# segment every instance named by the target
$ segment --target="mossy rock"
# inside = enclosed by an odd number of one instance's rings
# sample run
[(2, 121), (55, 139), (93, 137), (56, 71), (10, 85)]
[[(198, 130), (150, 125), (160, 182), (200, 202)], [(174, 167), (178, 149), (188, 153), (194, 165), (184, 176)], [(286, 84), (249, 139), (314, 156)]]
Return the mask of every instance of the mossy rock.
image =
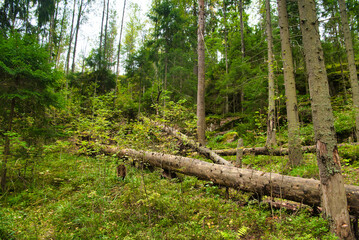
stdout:
[(223, 135), (222, 142), (225, 143), (231, 143), (237, 140), (239, 137), (237, 133), (238, 132), (228, 132), (230, 133), (225, 133), (227, 134)]

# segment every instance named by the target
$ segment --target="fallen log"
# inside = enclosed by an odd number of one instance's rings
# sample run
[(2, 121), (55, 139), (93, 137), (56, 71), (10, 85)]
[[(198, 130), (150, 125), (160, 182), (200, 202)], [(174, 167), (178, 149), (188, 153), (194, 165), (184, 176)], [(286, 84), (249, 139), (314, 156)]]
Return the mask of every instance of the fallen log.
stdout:
[[(286, 199), (312, 206), (320, 206), (320, 181), (318, 180), (287, 176), (275, 173), (270, 173), (259, 171), (238, 168), (231, 166), (222, 165), (206, 162), (191, 158), (176, 156), (160, 153), (140, 151), (129, 149), (118, 150), (120, 148), (107, 147), (104, 152), (111, 155), (116, 154), (120, 156), (128, 156), (139, 159), (153, 166), (197, 177), (203, 180), (211, 181), (216, 184), (223, 186), (230, 187), (244, 191)], [(351, 215), (359, 216), (359, 186), (345, 185), (347, 195), (349, 210)]]
[[(243, 148), (243, 154), (265, 155), (279, 156), (288, 155), (288, 148), (282, 148), (270, 149), (266, 147), (255, 147), (251, 148)], [(237, 149), (227, 149), (223, 150), (214, 150), (214, 152), (220, 155), (225, 156), (231, 156), (236, 155)], [(302, 151), (306, 153), (315, 153), (316, 151), (316, 145), (311, 145), (313, 146), (304, 146), (302, 147)], [(345, 146), (349, 144), (342, 144), (338, 144), (338, 146)], [(350, 144), (350, 145), (358, 145), (358, 143), (352, 143), (354, 144)]]
[(213, 151), (203, 146), (191, 139), (189, 137), (173, 128), (153, 121), (146, 118), (145, 119), (151, 122), (155, 125), (160, 127), (166, 132), (172, 135), (176, 138), (184, 143), (194, 150), (203, 155), (211, 160), (215, 163), (223, 165), (233, 166), (234, 165), (230, 162), (226, 160)]

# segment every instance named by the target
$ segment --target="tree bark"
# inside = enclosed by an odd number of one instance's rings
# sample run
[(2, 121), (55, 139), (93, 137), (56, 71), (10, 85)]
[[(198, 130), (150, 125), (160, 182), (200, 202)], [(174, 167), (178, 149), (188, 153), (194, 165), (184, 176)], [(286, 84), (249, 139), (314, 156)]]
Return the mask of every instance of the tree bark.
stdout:
[(271, 21), (270, 0), (265, 0), (266, 10), (266, 31), (267, 35), (268, 55), (268, 108), (267, 131), (267, 135), (266, 146), (270, 147), (276, 145), (276, 140), (275, 117), (275, 101), (274, 66), (274, 62), (273, 45), (272, 30)]
[(197, 102), (197, 132), (198, 142), (203, 145), (207, 144), (206, 143), (205, 132), (206, 127), (205, 116), (205, 59), (204, 36), (204, 0), (199, 0), (199, 5), (198, 28), (198, 79)]
[(346, 48), (348, 63), (349, 72), (350, 78), (350, 82), (352, 91), (353, 103), (353, 107), (355, 112), (356, 120), (356, 130), (355, 130), (357, 142), (359, 139), (359, 87), (354, 53), (352, 39), (348, 21), (348, 18), (346, 10), (345, 0), (339, 0), (340, 14), (341, 15), (342, 27), (344, 35), (345, 44)]
[[(115, 147), (107, 147), (102, 151), (107, 154), (122, 156), (127, 156), (139, 159), (154, 166), (184, 174), (198, 177), (199, 179), (211, 181), (216, 184), (237, 189), (248, 192), (258, 193), (260, 195), (266, 195), (294, 201), (306, 204), (310, 206), (316, 206), (320, 205), (320, 181), (312, 179), (308, 179), (283, 175), (275, 173), (270, 173), (248, 169), (243, 169), (231, 166), (220, 165), (206, 162), (200, 160), (160, 153), (142, 151), (138, 151), (130, 149), (125, 149), (121, 150)], [(345, 189), (349, 204), (350, 213), (357, 216), (359, 215), (359, 186), (347, 185)]]
[(288, 124), (288, 136), (289, 158), (290, 162), (292, 166), (297, 166), (301, 164), (302, 158), (301, 144), (299, 128), (299, 121), (297, 101), (295, 81), (293, 66), (293, 60), (290, 42), (290, 37), (288, 19), (287, 6), (286, 1), (281, 0), (277, 0), (278, 8), (278, 13), (280, 30), (281, 42), (282, 53), (283, 67), (285, 87), (286, 98), (286, 104)]
[(328, 82), (322, 47), (319, 33), (318, 20), (316, 14), (315, 0), (298, 0), (301, 28), (303, 39), (303, 44), (310, 92), (314, 131), (315, 131), (315, 138), (317, 149), (317, 159), (320, 175), (322, 204), (324, 216), (329, 219), (332, 231), (341, 239), (355, 239), (351, 229), (346, 196), (337, 147), (337, 143), (335, 135), (334, 120), (330, 99)]

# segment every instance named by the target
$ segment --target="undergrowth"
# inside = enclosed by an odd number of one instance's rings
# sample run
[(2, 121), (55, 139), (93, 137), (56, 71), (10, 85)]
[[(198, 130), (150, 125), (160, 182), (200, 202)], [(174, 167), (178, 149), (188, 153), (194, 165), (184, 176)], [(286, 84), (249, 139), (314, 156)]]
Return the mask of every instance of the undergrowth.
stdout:
[(114, 157), (100, 156), (94, 157), (78, 156), (67, 153), (54, 151), (46, 153), (42, 160), (38, 162), (32, 180), (27, 182), (13, 179), (10, 191), (0, 197), (0, 229), (1, 239), (291, 239), (335, 239), (328, 231), (328, 224), (321, 217), (311, 217), (305, 210), (292, 214), (282, 210), (272, 212), (267, 205), (249, 201), (250, 195), (231, 189), (229, 199), (225, 200), (225, 189), (203, 181), (198, 180), (194, 177), (182, 176), (178, 179), (169, 180), (161, 178), (160, 170), (150, 171), (145, 168), (134, 168), (127, 163), (127, 176), (124, 180), (116, 178), (115, 171), (117, 164), (122, 161)]

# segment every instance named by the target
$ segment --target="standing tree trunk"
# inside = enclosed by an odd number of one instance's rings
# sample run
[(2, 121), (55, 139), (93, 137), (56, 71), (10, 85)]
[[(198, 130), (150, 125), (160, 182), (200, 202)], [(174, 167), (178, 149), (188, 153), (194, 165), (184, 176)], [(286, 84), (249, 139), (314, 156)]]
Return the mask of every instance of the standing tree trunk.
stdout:
[(55, 68), (57, 68), (58, 64), (60, 60), (61, 51), (61, 47), (63, 36), (63, 34), (65, 30), (65, 26), (64, 22), (66, 17), (67, 5), (67, 1), (65, 1), (64, 10), (63, 9), (63, 14), (61, 22), (61, 27), (60, 34), (59, 38), (58, 43), (56, 54)]
[(71, 68), (72, 73), (73, 73), (75, 69), (75, 65), (76, 51), (78, 38), (78, 34), (80, 26), (82, 14), (83, 2), (85, 0), (81, 0), (79, 8), (78, 16), (77, 20), (76, 29), (75, 39), (73, 53), (72, 66), (72, 70)]
[[(70, 32), (70, 36), (68, 49), (66, 63), (66, 74), (70, 73), (69, 72), (70, 62), (71, 51), (73, 36), (73, 29), (75, 16), (76, 2), (78, 0), (74, 0), (73, 9), (72, 20)], [(66, 89), (68, 89), (68, 83), (66, 80)]]
[(101, 25), (100, 39), (99, 50), (99, 69), (101, 68), (102, 62), (101, 63), (102, 59), (102, 46), (103, 30), (104, 21), (106, 6), (106, 0), (103, 0), (103, 9)]
[(205, 124), (205, 58), (204, 35), (204, 0), (199, 0), (199, 5), (198, 28), (198, 79), (197, 102), (197, 132), (198, 142), (204, 146), (206, 142), (205, 137), (206, 122)]
[(105, 68), (107, 69), (108, 66), (106, 65), (108, 64), (107, 57), (107, 47), (108, 31), (108, 26), (109, 10), (109, 0), (107, 2), (106, 19), (105, 29), (104, 44), (104, 59), (106, 60), (105, 63)]
[[(243, 0), (239, 0), (239, 4), (240, 22), (241, 40), (241, 45), (242, 61), (244, 61), (245, 56), (245, 52), (244, 35), (244, 30), (243, 13)], [(244, 101), (244, 87), (243, 85), (240, 89), (240, 104), (242, 115), (244, 111), (243, 103)]]
[[(225, 78), (226, 83), (227, 81), (228, 79), (228, 46), (227, 27), (227, 15), (226, 17), (227, 8), (226, 10), (227, 5), (226, 1), (223, 1), (223, 7), (224, 25), (224, 35), (225, 53), (225, 72), (226, 70)], [(227, 114), (228, 114), (229, 110), (229, 101), (228, 88), (228, 84), (227, 82), (226, 84), (225, 102), (225, 106), (224, 113)]]
[(276, 141), (275, 118), (275, 95), (274, 72), (274, 65), (273, 42), (272, 33), (271, 20), (270, 1), (266, 0), (265, 4), (266, 6), (266, 30), (267, 34), (268, 54), (268, 110), (267, 131), (267, 135), (266, 146), (270, 147), (276, 145)]
[(356, 132), (355, 130), (357, 142), (358, 140), (359, 142), (359, 87), (357, 73), (357, 69), (356, 69), (354, 53), (353, 46), (350, 29), (349, 28), (348, 17), (346, 11), (346, 9), (345, 0), (338, 0), (339, 4), (343, 31), (348, 61), (348, 65), (350, 77), (350, 82), (352, 90), (353, 103), (353, 107), (355, 112), (356, 120)]
[(239, 0), (239, 4), (240, 18), (240, 23), (241, 39), (241, 50), (242, 56), (243, 58), (245, 57), (245, 53), (244, 36), (244, 30), (243, 13), (243, 0)]
[(316, 14), (315, 0), (298, 0), (301, 28), (303, 39), (303, 44), (310, 92), (313, 122), (317, 149), (317, 159), (320, 175), (322, 204), (324, 215), (330, 222), (331, 230), (341, 239), (354, 239), (350, 224), (347, 201), (341, 169), (334, 127), (334, 119), (330, 99), (327, 75), (319, 33), (318, 20)]
[[(120, 59), (121, 43), (122, 39), (122, 34), (124, 19), (125, 10), (126, 4), (126, 0), (124, 0), (124, 4), (123, 8), (122, 19), (121, 23), (120, 36), (118, 48), (117, 59), (117, 63), (116, 74), (117, 78), (119, 77), (119, 73), (120, 73), (119, 69)], [(117, 87), (116, 88), (117, 90)]]
[(302, 155), (299, 132), (299, 121), (297, 101), (295, 81), (293, 66), (293, 60), (290, 42), (290, 38), (289, 29), (287, 8), (286, 1), (281, 0), (277, 0), (278, 6), (278, 13), (280, 30), (282, 53), (283, 65), (284, 79), (285, 83), (286, 101), (287, 114), (288, 122), (288, 136), (289, 158), (292, 166), (296, 166), (300, 164), (302, 160)]

